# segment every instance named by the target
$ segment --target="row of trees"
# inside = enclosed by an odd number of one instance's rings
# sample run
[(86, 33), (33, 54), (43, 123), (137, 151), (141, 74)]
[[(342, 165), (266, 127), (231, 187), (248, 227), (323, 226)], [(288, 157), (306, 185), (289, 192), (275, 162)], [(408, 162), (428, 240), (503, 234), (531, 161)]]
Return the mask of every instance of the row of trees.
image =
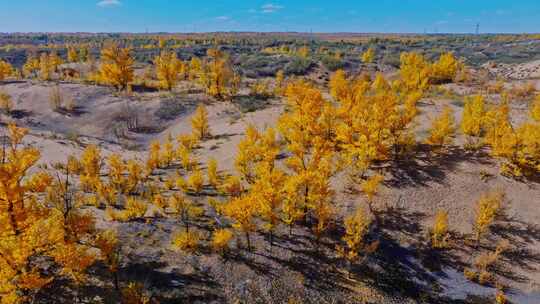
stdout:
[[(210, 96), (222, 100), (236, 95), (240, 87), (241, 79), (232, 67), (228, 54), (216, 49), (208, 49), (207, 58), (202, 60), (194, 56), (190, 62), (180, 61), (175, 52), (164, 49), (159, 56), (154, 58), (154, 76), (157, 80), (159, 89), (171, 90), (177, 85), (179, 81), (188, 79), (196, 82), (203, 87)], [(128, 47), (123, 47), (115, 43), (111, 43), (102, 48), (99, 68), (93, 69), (94, 59), (90, 56), (87, 48), (81, 48), (78, 52), (73, 45), (68, 47), (68, 62), (78, 62), (82, 61), (92, 66), (89, 72), (88, 79), (101, 84), (113, 86), (119, 90), (127, 89), (135, 80), (134, 66), (135, 62), (132, 53), (132, 49)], [(54, 52), (42, 53), (39, 57), (29, 56), (23, 68), (24, 75), (28, 77), (38, 77), (43, 80), (51, 80), (55, 74), (59, 73), (59, 66), (65, 62)], [(0, 81), (12, 74), (12, 67), (1, 60), (0, 65)]]

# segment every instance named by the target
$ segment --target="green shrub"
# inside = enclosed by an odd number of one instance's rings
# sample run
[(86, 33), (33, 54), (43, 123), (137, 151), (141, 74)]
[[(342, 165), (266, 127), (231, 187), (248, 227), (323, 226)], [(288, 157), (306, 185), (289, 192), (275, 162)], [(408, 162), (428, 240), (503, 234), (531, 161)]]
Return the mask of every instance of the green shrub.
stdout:
[(303, 58), (297, 57), (295, 57), (290, 63), (286, 65), (284, 70), (285, 74), (290, 75), (306, 75), (310, 68), (312, 67), (313, 63), (311, 60)]

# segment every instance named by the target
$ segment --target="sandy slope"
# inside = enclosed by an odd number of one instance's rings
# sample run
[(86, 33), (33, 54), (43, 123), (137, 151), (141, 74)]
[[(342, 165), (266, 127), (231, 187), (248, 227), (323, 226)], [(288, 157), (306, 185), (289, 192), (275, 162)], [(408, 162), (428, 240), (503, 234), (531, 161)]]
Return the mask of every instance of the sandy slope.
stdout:
[[(394, 231), (397, 241), (403, 249), (418, 247), (438, 209), (448, 209), (451, 229), (459, 233), (470, 234), (475, 210), (474, 203), (483, 192), (501, 188), (506, 194), (505, 215), (500, 221), (493, 237), (510, 239), (514, 249), (510, 254), (504, 257), (502, 263), (509, 275), (503, 276), (504, 282), (515, 288), (514, 298), (517, 303), (532, 303), (519, 300), (524, 298), (538, 300), (540, 289), (540, 215), (540, 185), (536, 182), (525, 183), (509, 179), (498, 175), (498, 162), (488, 157), (486, 153), (470, 154), (455, 146), (446, 156), (440, 157), (418, 153), (414, 159), (400, 162), (399, 166), (386, 167), (382, 172), (387, 176), (385, 185), (377, 201), (378, 208), (388, 208), (406, 211), (397, 218), (388, 217), (388, 232)], [(201, 96), (183, 96), (180, 102), (185, 102), (187, 110), (170, 121), (161, 120), (152, 115), (161, 103), (160, 93), (148, 93), (135, 100), (113, 96), (111, 91), (105, 88), (75, 84), (61, 84), (62, 91), (76, 99), (81, 114), (75, 116), (60, 114), (51, 110), (48, 100), (51, 85), (35, 84), (26, 82), (3, 85), (4, 89), (14, 97), (20, 116), (16, 122), (32, 129), (26, 143), (41, 149), (43, 157), (41, 162), (49, 164), (65, 160), (69, 154), (79, 155), (88, 143), (100, 144), (105, 154), (119, 151), (125, 158), (132, 157), (144, 158), (145, 148), (152, 139), (164, 140), (168, 134), (176, 135), (191, 132), (190, 115)], [(256, 112), (243, 113), (232, 103), (211, 103), (207, 105), (213, 138), (203, 143), (202, 148), (196, 152), (201, 161), (205, 161), (210, 157), (217, 159), (221, 170), (233, 171), (237, 144), (241, 140), (246, 124), (253, 124), (262, 129), (268, 126), (274, 126), (284, 107), (279, 100), (273, 100), (269, 106)], [(161, 132), (146, 134), (131, 134), (133, 141), (141, 145), (141, 151), (128, 151), (114, 141), (110, 128), (118, 114), (125, 109), (126, 104), (135, 107), (144, 122), (160, 126)], [(434, 273), (445, 287), (449, 296), (462, 298), (466, 292), (483, 295), (494, 290), (482, 289), (463, 278), (461, 267), (451, 265), (443, 271)], [(461, 105), (450, 100), (424, 100), (421, 105), (422, 116), (416, 121), (419, 138), (425, 137), (430, 119), (440, 112), (443, 105), (448, 104), (455, 110), (456, 118), (461, 116)], [(336, 202), (342, 213), (364, 203), (364, 199), (358, 194), (351, 194), (346, 188), (345, 178), (341, 174), (332, 182), (337, 188)], [(464, 261), (470, 261), (474, 251), (456, 243), (452, 252)], [(175, 255), (165, 255), (159, 259), (168, 263), (168, 269), (183, 267)], [(523, 121), (524, 107), (515, 106), (511, 112), (515, 121)], [(143, 254), (150, 256), (157, 250), (155, 244), (143, 244)], [(169, 242), (168, 235), (158, 231), (155, 237), (157, 242), (163, 245)], [(133, 233), (148, 229), (137, 224), (128, 224), (124, 227)], [(214, 268), (216, 261), (203, 257), (197, 257), (199, 263)], [(420, 259), (412, 259), (413, 263), (423, 270)], [(76, 140), (70, 137), (70, 132), (79, 134)], [(227, 284), (227, 278), (220, 278), (222, 284)], [(455, 142), (462, 143), (463, 139), (458, 137)], [(238, 274), (251, 272), (245, 269)], [(165, 231), (172, 229), (169, 223)], [(489, 178), (482, 179), (482, 174)]]

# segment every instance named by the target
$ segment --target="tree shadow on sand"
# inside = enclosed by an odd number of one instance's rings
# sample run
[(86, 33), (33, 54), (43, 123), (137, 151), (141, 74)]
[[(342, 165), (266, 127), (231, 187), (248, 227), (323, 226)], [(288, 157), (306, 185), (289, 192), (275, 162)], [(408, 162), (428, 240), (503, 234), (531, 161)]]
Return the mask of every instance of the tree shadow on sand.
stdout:
[(149, 262), (145, 263), (133, 263), (128, 265), (122, 269), (122, 276), (124, 281), (131, 282), (141, 282), (151, 290), (157, 291), (159, 303), (176, 303), (180, 302), (187, 303), (192, 303), (197, 301), (208, 302), (222, 300), (222, 298), (216, 291), (221, 290), (220, 285), (216, 282), (207, 274), (201, 271), (197, 271), (191, 274), (182, 274), (175, 269), (166, 272), (161, 270), (168, 265), (160, 262)]
[(527, 282), (526, 278), (516, 273), (521, 269), (531, 272), (537, 271), (540, 260), (540, 252), (532, 248), (531, 245), (540, 242), (540, 227), (536, 224), (532, 224), (516, 219), (509, 217), (506, 213), (502, 213), (494, 224), (490, 228), (491, 232), (496, 236), (503, 239), (508, 240), (513, 248), (503, 253), (503, 258), (508, 267), (497, 269), (500, 275), (508, 279), (520, 282)]
[[(223, 302), (223, 298), (220, 294), (221, 286), (209, 276), (203, 272), (196, 272), (192, 274), (183, 274), (174, 269), (170, 271), (163, 271), (167, 264), (159, 262), (147, 262), (145, 263), (130, 263), (119, 269), (119, 276), (120, 288), (126, 287), (128, 283), (140, 283), (144, 289), (152, 294), (152, 298), (157, 300), (161, 303), (188, 303), (199, 302), (206, 303), (214, 301)], [(98, 263), (89, 269), (89, 273), (95, 278), (103, 283), (95, 285), (95, 280), (79, 286), (73, 285), (71, 281), (57, 280), (43, 293), (38, 294), (39, 303), (74, 303), (82, 299), (94, 299), (98, 297), (104, 300), (104, 303), (120, 303), (120, 293), (113, 288), (113, 276), (103, 264)]]
[(426, 186), (428, 182), (442, 183), (446, 177), (446, 172), (454, 170), (461, 162), (469, 162), (486, 165), (494, 163), (484, 151), (471, 152), (460, 147), (454, 146), (447, 148), (444, 153), (437, 154), (431, 153), (431, 148), (427, 145), (419, 145), (416, 153), (413, 157), (397, 159), (390, 167), (386, 168), (392, 176), (391, 180), (387, 182), (388, 186), (396, 188)]

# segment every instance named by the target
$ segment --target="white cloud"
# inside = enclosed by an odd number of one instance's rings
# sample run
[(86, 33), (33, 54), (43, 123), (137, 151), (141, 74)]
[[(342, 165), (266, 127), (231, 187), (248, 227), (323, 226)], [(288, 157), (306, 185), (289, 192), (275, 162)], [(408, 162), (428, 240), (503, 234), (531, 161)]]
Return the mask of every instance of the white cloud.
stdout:
[(226, 16), (220, 16), (215, 18), (217, 19), (215, 20), (222, 21), (226, 21), (230, 20), (230, 17)]
[(263, 13), (273, 13), (278, 11), (284, 8), (283, 6), (279, 5), (277, 5), (269, 3), (270, 4), (266, 4), (261, 7)]
[(116, 7), (121, 5), (122, 3), (118, 0), (102, 0), (97, 3), (97, 6), (104, 7)]

